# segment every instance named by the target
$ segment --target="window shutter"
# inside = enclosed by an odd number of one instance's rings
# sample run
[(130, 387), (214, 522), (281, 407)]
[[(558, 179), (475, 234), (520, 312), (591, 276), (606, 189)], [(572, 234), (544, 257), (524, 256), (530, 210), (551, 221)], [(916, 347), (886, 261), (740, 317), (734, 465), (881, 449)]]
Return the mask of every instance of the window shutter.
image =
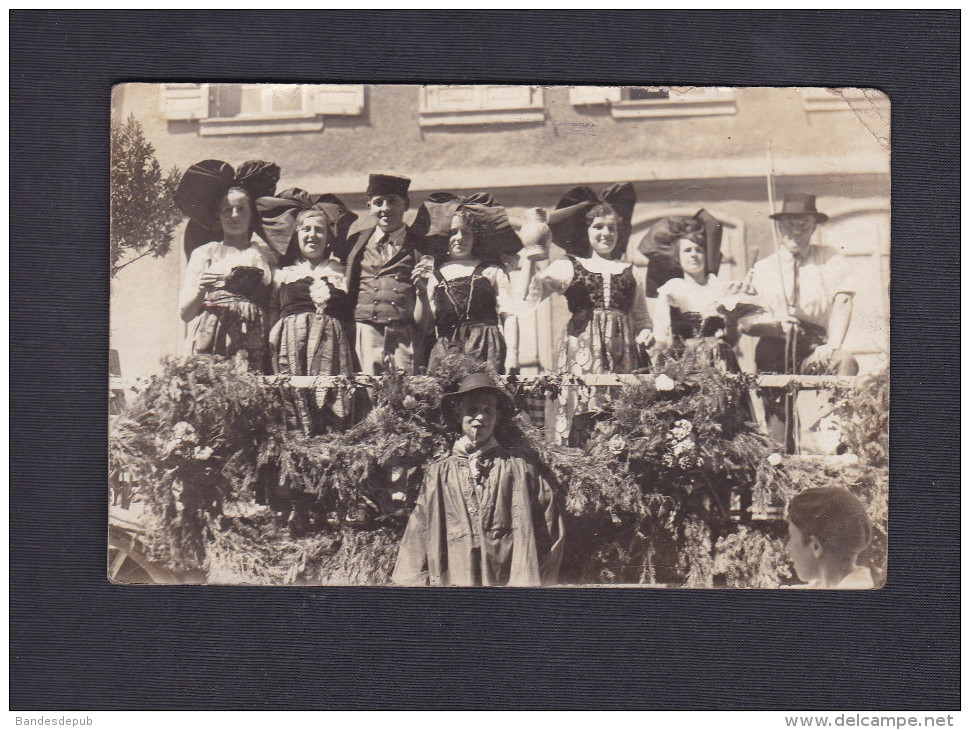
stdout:
[(192, 120), (203, 119), (208, 116), (208, 99), (209, 91), (208, 84), (198, 84), (183, 83), (179, 84), (164, 84), (162, 88), (162, 107), (164, 111), (165, 118), (169, 120)]

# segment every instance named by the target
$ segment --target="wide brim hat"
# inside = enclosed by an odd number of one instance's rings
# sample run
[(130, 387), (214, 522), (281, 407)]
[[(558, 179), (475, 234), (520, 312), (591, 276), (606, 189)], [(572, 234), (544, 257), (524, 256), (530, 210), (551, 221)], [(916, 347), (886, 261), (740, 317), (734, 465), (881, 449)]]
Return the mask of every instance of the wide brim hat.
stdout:
[(453, 217), (462, 209), (471, 213), (474, 240), (471, 256), (485, 260), (497, 260), (504, 255), (515, 254), (522, 249), (522, 242), (510, 221), (506, 209), (497, 203), (491, 194), (482, 192), (461, 196), (447, 192), (437, 192), (431, 194), (419, 208), (411, 228), (412, 232), (423, 238), (425, 251), (439, 258), (447, 257), (448, 241), (451, 237)]
[(506, 391), (495, 383), (487, 373), (480, 372), (468, 375), (461, 382), (457, 390), (453, 392), (445, 394), (441, 397), (441, 412), (446, 421), (453, 424), (457, 422), (456, 411), (456, 405), (460, 398), (469, 393), (481, 391), (493, 392), (497, 397), (500, 414), (510, 418), (515, 415), (517, 410), (512, 399)]
[(371, 173), (369, 177), (368, 185), (366, 191), (366, 197), (371, 198), (376, 196), (391, 195), (397, 195), (403, 198), (408, 198), (411, 180), (407, 177), (377, 173)]
[(785, 197), (783, 203), (782, 210), (769, 216), (771, 219), (776, 220), (791, 216), (813, 215), (817, 223), (828, 221), (828, 216), (818, 211), (816, 207), (816, 196), (808, 194), (792, 194)]
[(184, 241), (186, 255), (190, 255), (194, 248), (209, 241), (221, 239), (222, 233), (217, 206), (230, 189), (237, 187), (245, 191), (252, 200), (273, 194), (280, 176), (280, 168), (277, 164), (258, 160), (246, 161), (236, 170), (226, 162), (219, 160), (204, 160), (189, 167), (182, 176), (174, 196), (176, 204), (190, 220), (191, 232), (187, 229)]
[(657, 297), (657, 288), (671, 279), (680, 277), (684, 274), (679, 261), (679, 240), (692, 233), (703, 230), (705, 239), (705, 269), (708, 274), (717, 274), (722, 259), (721, 248), (723, 233), (723, 224), (715, 217), (702, 208), (693, 216), (667, 216), (656, 221), (648, 230), (638, 245), (638, 251), (650, 261), (647, 272), (647, 297)]
[(548, 216), (548, 224), (552, 232), (553, 241), (567, 252), (580, 257), (586, 257), (590, 255), (588, 228), (585, 218), (587, 213), (596, 206), (605, 203), (615, 210), (618, 218), (617, 242), (613, 250), (613, 258), (620, 258), (625, 251), (630, 238), (632, 217), (636, 199), (636, 193), (632, 184), (628, 182), (615, 184), (605, 189), (600, 197), (588, 186), (576, 187), (567, 192)]
[(315, 195), (299, 188), (291, 188), (274, 195), (261, 197), (256, 200), (256, 209), (264, 236), (271, 247), (281, 256), (295, 259), (294, 248), (296, 241), (296, 224), (300, 214), (309, 211), (319, 212), (327, 219), (332, 239), (330, 251), (339, 251), (343, 250), (350, 227), (359, 217), (349, 210), (337, 196), (328, 193)]

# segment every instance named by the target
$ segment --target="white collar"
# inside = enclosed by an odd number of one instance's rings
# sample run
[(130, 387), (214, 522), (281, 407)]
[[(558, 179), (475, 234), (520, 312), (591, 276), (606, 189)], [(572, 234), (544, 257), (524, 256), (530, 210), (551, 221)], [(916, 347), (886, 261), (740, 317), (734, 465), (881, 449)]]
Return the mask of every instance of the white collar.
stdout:
[(321, 279), (343, 274), (335, 267), (333, 259), (329, 259), (320, 263), (314, 267), (308, 260), (301, 260), (293, 264), (278, 270), (276, 277), (276, 284), (290, 283), (309, 277), (316, 279)]
[[(388, 234), (388, 239), (391, 244), (396, 245), (402, 245), (408, 229), (406, 225), (402, 225), (401, 227)], [(371, 239), (375, 242), (379, 241), (384, 235), (383, 231), (379, 226), (375, 228)]]
[(466, 457), (479, 456), (500, 446), (494, 436), (480, 448), (474, 449), (468, 437), (463, 434), (455, 443), (453, 450), (453, 454)]
[(691, 276), (685, 273), (681, 278), (686, 286), (698, 288), (702, 288), (706, 287), (713, 282), (716, 278), (713, 273), (709, 273), (703, 284), (698, 282)]
[(591, 256), (588, 258), (577, 258), (581, 266), (591, 272), (602, 274), (616, 274), (621, 273), (633, 264), (626, 262), (606, 259), (598, 256)]

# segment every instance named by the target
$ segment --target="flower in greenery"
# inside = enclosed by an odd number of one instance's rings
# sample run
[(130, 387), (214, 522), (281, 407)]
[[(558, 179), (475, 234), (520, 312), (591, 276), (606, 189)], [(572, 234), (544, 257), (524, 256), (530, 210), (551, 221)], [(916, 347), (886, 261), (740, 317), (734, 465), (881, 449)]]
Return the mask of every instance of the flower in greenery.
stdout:
[(610, 439), (607, 446), (612, 454), (617, 455), (623, 454), (627, 450), (628, 446), (625, 440), (620, 434), (615, 434)]

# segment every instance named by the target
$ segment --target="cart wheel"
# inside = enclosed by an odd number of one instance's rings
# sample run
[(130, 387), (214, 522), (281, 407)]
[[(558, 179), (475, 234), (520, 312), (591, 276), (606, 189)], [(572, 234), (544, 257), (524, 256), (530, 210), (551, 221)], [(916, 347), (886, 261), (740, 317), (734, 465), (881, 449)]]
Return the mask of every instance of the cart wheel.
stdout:
[(138, 540), (123, 530), (119, 529), (109, 528), (107, 576), (111, 582), (119, 584), (170, 584), (182, 582), (174, 574), (155, 564), (147, 558)]

